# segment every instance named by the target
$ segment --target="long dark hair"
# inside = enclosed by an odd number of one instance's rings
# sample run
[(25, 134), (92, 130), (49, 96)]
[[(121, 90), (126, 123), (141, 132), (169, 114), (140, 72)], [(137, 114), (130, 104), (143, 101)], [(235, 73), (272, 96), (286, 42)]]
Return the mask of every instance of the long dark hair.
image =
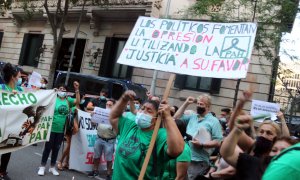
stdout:
[(16, 77), (21, 70), (21, 69), (17, 67), (12, 65), (13, 64), (7, 63), (6, 62), (5, 67), (4, 65), (2, 72), (3, 70), (3, 79), (6, 84), (8, 84), (12, 77)]

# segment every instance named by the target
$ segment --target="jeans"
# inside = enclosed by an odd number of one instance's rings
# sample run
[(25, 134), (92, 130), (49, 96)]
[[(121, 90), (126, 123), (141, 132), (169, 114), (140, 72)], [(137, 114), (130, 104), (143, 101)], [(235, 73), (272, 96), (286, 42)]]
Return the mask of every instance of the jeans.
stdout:
[(11, 156), (11, 153), (5, 153), (7, 154), (2, 154), (1, 156), (1, 160), (0, 173), (5, 173), (7, 169), (8, 164)]
[(41, 165), (44, 166), (46, 165), (47, 161), (48, 158), (51, 151), (52, 151), (51, 156), (51, 167), (55, 166), (58, 155), (59, 150), (64, 137), (64, 133), (59, 133), (51, 132), (49, 141), (45, 143), (45, 144), (42, 156)]
[(209, 164), (207, 162), (199, 161), (200, 162), (195, 161), (191, 161), (191, 162), (188, 168), (188, 179), (191, 180), (195, 179), (198, 175), (205, 175), (207, 171), (209, 168)]

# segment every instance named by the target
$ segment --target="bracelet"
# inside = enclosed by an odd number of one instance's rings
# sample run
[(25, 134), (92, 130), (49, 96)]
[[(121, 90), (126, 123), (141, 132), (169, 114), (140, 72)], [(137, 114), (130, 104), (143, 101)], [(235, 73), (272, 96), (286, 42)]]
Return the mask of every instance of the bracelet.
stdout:
[(78, 93), (79, 91), (80, 90), (75, 90), (75, 93)]

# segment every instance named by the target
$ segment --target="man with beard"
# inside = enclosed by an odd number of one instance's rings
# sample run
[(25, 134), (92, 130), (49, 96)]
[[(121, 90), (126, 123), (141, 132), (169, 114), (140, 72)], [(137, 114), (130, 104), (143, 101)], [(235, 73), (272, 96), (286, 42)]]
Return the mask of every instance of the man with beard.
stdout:
[(192, 154), (191, 158), (191, 162), (188, 171), (188, 175), (189, 179), (193, 179), (199, 175), (202, 175), (206, 173), (209, 167), (209, 159), (210, 153), (213, 148), (218, 147), (223, 137), (222, 132), (221, 126), (217, 118), (213, 116), (210, 112), (211, 101), (211, 97), (206, 94), (201, 94), (197, 99), (197, 114), (193, 113), (188, 115), (182, 114), (188, 106), (196, 101), (194, 97), (188, 97), (181, 107), (178, 110), (174, 116), (175, 119), (179, 118), (187, 123), (187, 133), (193, 137), (193, 140), (189, 142), (191, 149)]

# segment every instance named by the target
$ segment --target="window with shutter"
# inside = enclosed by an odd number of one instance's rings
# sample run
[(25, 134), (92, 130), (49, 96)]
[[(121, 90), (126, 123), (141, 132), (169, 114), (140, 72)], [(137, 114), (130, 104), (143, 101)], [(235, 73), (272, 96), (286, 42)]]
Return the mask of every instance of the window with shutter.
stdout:
[(100, 77), (101, 76), (114, 78), (125, 79), (130, 80), (132, 75), (133, 68), (130, 66), (119, 64), (117, 62), (118, 58), (124, 47), (127, 40), (126, 38), (107, 37), (105, 41), (103, 55), (101, 61), (99, 72)]
[(2, 45), (2, 41), (4, 34), (4, 32), (0, 31), (0, 49)]
[(221, 83), (221, 79), (216, 78), (200, 77), (184, 75), (176, 75), (175, 81), (174, 83), (174, 87), (181, 89), (186, 89), (198, 91), (209, 92), (212, 94), (218, 94), (220, 89)]
[(24, 65), (36, 67), (38, 66), (38, 64), (40, 57), (40, 50), (42, 46), (44, 38), (44, 35), (42, 34), (35, 34), (26, 33), (24, 36), (21, 51), (20, 55), (19, 62), (20, 65)]

